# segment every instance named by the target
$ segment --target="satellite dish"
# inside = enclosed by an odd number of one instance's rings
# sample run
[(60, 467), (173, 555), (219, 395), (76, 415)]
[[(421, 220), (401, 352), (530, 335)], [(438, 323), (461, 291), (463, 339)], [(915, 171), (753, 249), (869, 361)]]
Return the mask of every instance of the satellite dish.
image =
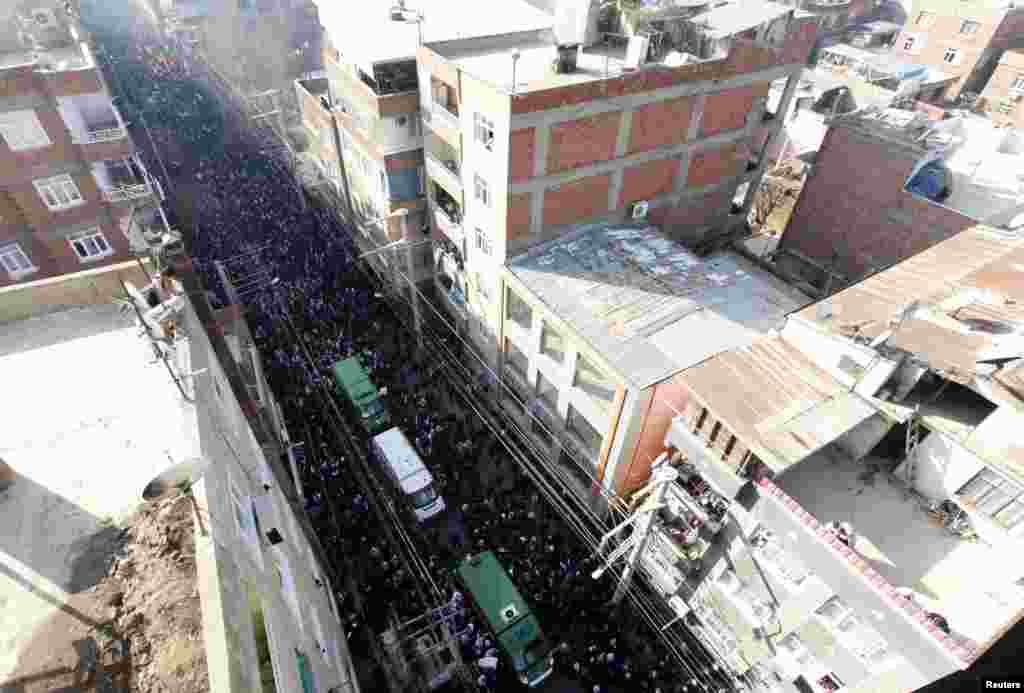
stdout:
[(143, 500), (150, 502), (166, 498), (171, 495), (184, 489), (189, 485), (197, 482), (205, 474), (211, 462), (204, 458), (195, 458), (190, 460), (174, 465), (164, 471), (147, 484), (142, 493)]

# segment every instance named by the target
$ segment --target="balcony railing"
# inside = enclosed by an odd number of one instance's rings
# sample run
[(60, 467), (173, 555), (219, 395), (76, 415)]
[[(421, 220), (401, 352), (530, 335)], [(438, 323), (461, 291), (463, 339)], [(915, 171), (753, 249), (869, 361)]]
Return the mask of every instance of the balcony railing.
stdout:
[(437, 155), (432, 152), (426, 151), (425, 156), (426, 169), (429, 176), (439, 183), (454, 197), (458, 200), (462, 195), (463, 190), (459, 174), (459, 163), (453, 159), (443, 160)]
[(75, 136), (75, 142), (79, 144), (91, 144), (119, 140), (127, 137), (127, 132), (125, 128), (120, 127), (107, 128), (92, 130), (79, 134)]
[(153, 187), (148, 183), (142, 183), (140, 184), (117, 186), (103, 190), (103, 196), (109, 202), (120, 202), (128, 200), (142, 199), (153, 194)]
[(432, 113), (434, 117), (440, 120), (446, 127), (457, 130), (461, 127), (458, 115), (454, 113), (447, 108), (435, 102), (432, 106)]
[[(817, 540), (817, 544), (806, 545), (807, 549), (820, 553), (822, 548), (830, 554), (834, 560), (844, 562), (849, 572), (860, 578), (862, 587), (877, 595), (895, 611), (912, 624), (919, 633), (929, 635), (950, 657), (958, 662), (961, 668), (966, 668), (976, 659), (979, 653), (973, 645), (957, 641), (942, 631), (921, 607), (905, 597), (855, 551), (839, 540), (837, 536), (802, 507), (799, 503), (768, 479), (762, 479), (757, 482), (761, 497), (777, 505), (787, 513), (792, 520)], [(823, 560), (818, 565), (825, 567), (832, 562)]]
[(463, 232), (461, 224), (452, 219), (440, 206), (435, 206), (434, 213), (435, 223), (439, 229), (443, 232), (458, 246), (460, 246), (463, 238)]

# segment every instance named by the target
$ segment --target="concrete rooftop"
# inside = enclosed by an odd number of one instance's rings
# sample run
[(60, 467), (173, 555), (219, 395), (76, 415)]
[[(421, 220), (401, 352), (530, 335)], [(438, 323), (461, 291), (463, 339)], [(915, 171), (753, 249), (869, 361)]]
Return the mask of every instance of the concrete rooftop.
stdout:
[(831, 449), (827, 449), (790, 468), (775, 479), (775, 483), (822, 523), (849, 522), (853, 527), (855, 538), (852, 548), (894, 587), (914, 589), (919, 605), (927, 611), (941, 613), (948, 621), (956, 641), (984, 646), (1024, 605), (1024, 588), (999, 578), (1019, 570), (1024, 557), (980, 541), (970, 542), (953, 536), (940, 526), (936, 526), (914, 498), (906, 498), (903, 489), (869, 466), (869, 461), (856, 463)]
[(185, 404), (163, 365), (158, 362), (130, 318), (123, 317), (114, 305), (73, 310), (3, 325), (0, 335), (0, 378), (8, 394), (0, 456), (16, 473), (14, 484), (0, 494), (0, 605), (0, 682), (14, 670), (20, 647), (31, 641), (31, 635), (73, 594), (84, 591), (98, 582), (97, 564), (84, 556), (110, 525), (130, 514), (141, 501), (142, 487), (167, 466), (198, 455), (194, 407)]
[(590, 343), (619, 374), (636, 387), (646, 387), (721, 352), (749, 344), (778, 325), (784, 316), (804, 304), (803, 296), (735, 254), (724, 253), (700, 258), (660, 233), (655, 227), (631, 224), (600, 224), (585, 227), (537, 247), (509, 261), (509, 269), (550, 309)]
[[(335, 0), (314, 0), (319, 12), (320, 22), (335, 46), (347, 61), (356, 64), (371, 75), (373, 63), (415, 58), (418, 42), (417, 24), (391, 21), (390, 9), (395, 3), (391, 0), (372, 0), (359, 4), (357, 12), (352, 4)], [(523, 0), (504, 0), (500, 2), (472, 5), (450, 0), (411, 0), (405, 4), (408, 10), (423, 13), (422, 34), (424, 43), (495, 35), (528, 30), (550, 28), (554, 18)]]

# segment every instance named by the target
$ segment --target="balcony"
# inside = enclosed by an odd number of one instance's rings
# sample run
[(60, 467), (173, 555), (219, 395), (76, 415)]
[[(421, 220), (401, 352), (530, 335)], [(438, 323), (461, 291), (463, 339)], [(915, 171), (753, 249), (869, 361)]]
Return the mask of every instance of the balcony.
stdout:
[(444, 140), (431, 132), (426, 135), (424, 150), (426, 169), (428, 175), (449, 193), (456, 200), (461, 199), (463, 195), (463, 189), (460, 175), (461, 155), (459, 151), (450, 145)]
[(707, 447), (703, 439), (689, 430), (684, 417), (678, 416), (673, 419), (666, 436), (666, 443), (683, 452), (699, 474), (723, 497), (731, 499), (735, 497), (746, 482), (731, 466), (720, 460), (721, 454)]
[(137, 159), (129, 157), (121, 160), (107, 160), (93, 164), (93, 174), (105, 200), (112, 203), (117, 203), (135, 201), (152, 197), (157, 190), (145, 169)]
[(461, 207), (455, 198), (433, 180), (428, 184), (432, 190), (434, 223), (458, 248), (462, 249), (464, 242), (464, 232), (461, 224), (462, 218)]

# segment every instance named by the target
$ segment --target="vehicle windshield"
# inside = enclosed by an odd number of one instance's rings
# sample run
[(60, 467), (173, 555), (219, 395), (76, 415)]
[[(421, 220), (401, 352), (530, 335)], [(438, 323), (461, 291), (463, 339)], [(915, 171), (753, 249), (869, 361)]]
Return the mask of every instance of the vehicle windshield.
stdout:
[(414, 507), (421, 508), (433, 503), (437, 497), (437, 494), (432, 484), (411, 494), (411, 501)]
[[(517, 672), (522, 672), (532, 667), (539, 662), (543, 664), (545, 656), (549, 653), (550, 649), (547, 641), (543, 636), (534, 640), (523, 649), (513, 654), (511, 658), (514, 667)], [(540, 671), (545, 670), (541, 667)]]

